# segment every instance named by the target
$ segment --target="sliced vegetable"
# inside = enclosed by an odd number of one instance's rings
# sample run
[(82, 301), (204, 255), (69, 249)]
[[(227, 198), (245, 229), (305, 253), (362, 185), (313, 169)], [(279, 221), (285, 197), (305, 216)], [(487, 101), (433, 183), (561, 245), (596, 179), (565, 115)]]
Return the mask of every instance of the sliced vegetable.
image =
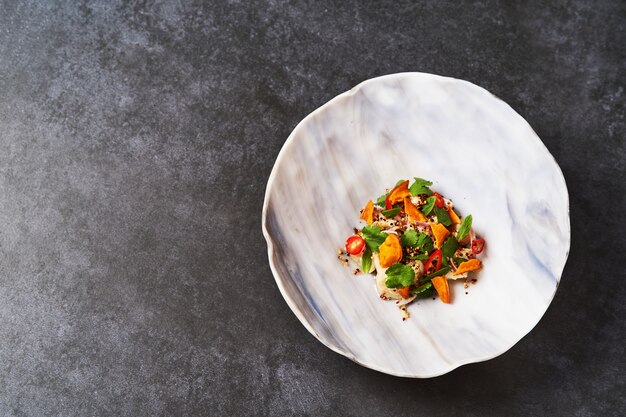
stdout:
[(482, 265), (480, 261), (477, 259), (471, 259), (467, 261), (462, 263), (454, 274), (457, 275), (467, 272), (468, 272), (480, 269)]
[(483, 239), (474, 239), (471, 244), (471, 248), (474, 255), (480, 254), (484, 249), (485, 245), (485, 240)]
[(418, 209), (411, 201), (410, 197), (404, 197), (404, 210), (412, 221), (426, 222), (427, 218)]
[(433, 193), (428, 187), (432, 185), (432, 182), (418, 177), (414, 177), (414, 182), (409, 189), (412, 195), (426, 194), (429, 195)]
[(443, 303), (450, 304), (450, 293), (448, 283), (445, 277), (439, 276), (432, 279), (432, 283), (440, 298)]
[(365, 240), (361, 237), (357, 235), (353, 235), (348, 238), (345, 245), (347, 252), (352, 255), (359, 255), (363, 250), (365, 246)]
[(427, 198), (426, 203), (422, 208), (421, 210), (424, 215), (428, 216), (431, 212), (434, 207), (436, 202), (436, 196), (432, 196)]
[(373, 222), (374, 205), (372, 200), (369, 200), (366, 205), (363, 209), (361, 214), (360, 219), (364, 220), (368, 225), (372, 224)]
[(457, 224), (461, 223), (461, 221), (457, 214), (455, 212), (450, 206), (447, 210), (448, 212), (448, 214), (453, 224)]
[(473, 216), (469, 215), (462, 220), (461, 224), (457, 233), (457, 240), (461, 241), (462, 240), (467, 236), (469, 232), (472, 225), (472, 217)]
[(389, 288), (399, 288), (406, 287), (410, 286), (413, 282), (415, 278), (415, 273), (412, 267), (408, 265), (404, 265), (400, 263), (395, 263), (386, 270), (386, 276), (385, 285)]
[(433, 235), (435, 238), (435, 244), (438, 249), (440, 248), (444, 241), (444, 240), (450, 233), (445, 226), (439, 223), (432, 223), (430, 224)]
[(383, 268), (387, 268), (395, 263), (399, 262), (402, 258), (402, 247), (399, 238), (394, 234), (389, 234), (384, 243), (379, 246), (379, 255), (380, 263)]
[(387, 238), (389, 234), (382, 232), (379, 226), (372, 225), (364, 226), (361, 232), (366, 244), (370, 250), (374, 253), (378, 252), (380, 246)]
[[(430, 267), (434, 268), (435, 271), (440, 269), (442, 265), (442, 251), (440, 250), (435, 250), (430, 256), (424, 266), (424, 271), (427, 272), (432, 268)], [(436, 264), (435, 262), (436, 259)]]
[(389, 194), (388, 200), (393, 204), (403, 201), (404, 197), (410, 197), (411, 193), (408, 188), (409, 181), (407, 180), (402, 182), (392, 189)]

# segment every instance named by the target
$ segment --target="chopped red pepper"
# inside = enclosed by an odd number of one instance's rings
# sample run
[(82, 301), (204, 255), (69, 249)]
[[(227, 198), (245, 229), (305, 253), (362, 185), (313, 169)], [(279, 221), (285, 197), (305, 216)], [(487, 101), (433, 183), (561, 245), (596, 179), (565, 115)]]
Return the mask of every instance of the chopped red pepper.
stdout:
[(433, 194), (436, 198), (435, 205), (439, 208), (444, 208), (445, 204), (442, 195), (436, 192), (433, 192)]
[(365, 241), (361, 236), (353, 235), (347, 239), (345, 246), (348, 253), (352, 255), (359, 255), (363, 250), (365, 245)]
[(474, 239), (471, 244), (472, 253), (476, 255), (481, 253), (484, 249), (485, 245), (485, 240), (483, 239)]
[[(438, 250), (433, 251), (426, 263), (424, 267), (424, 273), (428, 272), (430, 267), (434, 267), (437, 272), (440, 268), (441, 270), (442, 262), (442, 251), (438, 249)], [(435, 268), (434, 262), (435, 258), (437, 260), (437, 264)]]

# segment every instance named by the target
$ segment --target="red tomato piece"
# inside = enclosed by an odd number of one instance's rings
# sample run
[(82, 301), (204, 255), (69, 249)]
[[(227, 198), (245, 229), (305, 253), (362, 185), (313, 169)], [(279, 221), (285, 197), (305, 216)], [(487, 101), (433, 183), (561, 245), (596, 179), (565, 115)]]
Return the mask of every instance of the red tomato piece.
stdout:
[(361, 236), (353, 235), (347, 239), (345, 246), (348, 253), (352, 255), (359, 255), (364, 249), (365, 245), (365, 241)]

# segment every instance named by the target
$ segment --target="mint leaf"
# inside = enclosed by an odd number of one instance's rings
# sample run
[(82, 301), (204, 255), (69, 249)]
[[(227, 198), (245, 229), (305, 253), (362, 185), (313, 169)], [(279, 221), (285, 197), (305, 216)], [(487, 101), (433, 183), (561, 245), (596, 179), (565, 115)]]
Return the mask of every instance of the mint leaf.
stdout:
[(463, 240), (468, 234), (472, 225), (472, 217), (473, 216), (469, 215), (463, 219), (457, 233), (457, 239), (459, 240)]
[(437, 217), (438, 222), (442, 224), (447, 227), (451, 225), (453, 223), (452, 222), (447, 211), (448, 210), (446, 210), (442, 208), (434, 207), (435, 214)]
[(401, 243), (403, 247), (416, 247), (418, 244), (419, 234), (413, 229), (409, 229), (402, 235), (401, 239)]
[(429, 195), (433, 193), (428, 187), (432, 185), (432, 182), (418, 177), (414, 177), (415, 182), (409, 187), (409, 190), (413, 196), (421, 194), (427, 194)]
[(386, 210), (381, 211), (381, 212), (384, 216), (388, 218), (392, 218), (396, 216), (402, 209), (402, 208), (398, 206), (394, 206), (392, 209)]
[(386, 207), (386, 206), (385, 202), (388, 195), (388, 193), (384, 194), (377, 198), (376, 205), (380, 206), (381, 207)]
[(421, 210), (424, 215), (428, 216), (431, 212), (434, 206), (435, 206), (436, 199), (435, 195), (427, 198), (427, 203), (423, 206)]
[(362, 255), (362, 261), (361, 268), (364, 273), (369, 273), (371, 269), (372, 263), (372, 252), (370, 248), (366, 247)]
[(442, 252), (442, 258), (443, 256), (442, 264), (447, 266), (448, 262), (448, 258), (453, 257), (454, 254), (458, 247), (458, 242), (454, 236), (449, 236), (444, 242), (441, 248)]
[(380, 245), (385, 241), (388, 236), (388, 234), (381, 232), (380, 227), (373, 225), (369, 225), (364, 227), (361, 231), (365, 240), (367, 246), (373, 253), (378, 252)]
[(409, 286), (413, 283), (415, 276), (415, 272), (411, 266), (399, 263), (395, 263), (386, 270), (386, 278), (385, 285), (389, 288), (400, 288)]
[(413, 295), (416, 295), (421, 298), (426, 298), (432, 296), (434, 292), (432, 283), (430, 281), (415, 288), (412, 292)]
[(435, 277), (444, 275), (448, 273), (451, 269), (450, 265), (445, 267), (442, 267), (441, 269), (426, 276), (421, 279), (424, 280), (429, 280)]

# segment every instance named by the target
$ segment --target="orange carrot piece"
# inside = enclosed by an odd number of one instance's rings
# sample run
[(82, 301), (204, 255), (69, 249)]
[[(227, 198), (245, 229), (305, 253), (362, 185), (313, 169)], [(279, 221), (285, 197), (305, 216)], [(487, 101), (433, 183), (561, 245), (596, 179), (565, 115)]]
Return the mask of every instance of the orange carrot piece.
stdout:
[(411, 201), (410, 197), (404, 197), (404, 210), (409, 216), (411, 221), (416, 221), (425, 222), (428, 220), (415, 205)]
[(410, 197), (411, 194), (408, 188), (409, 182), (410, 181), (406, 180), (394, 187), (389, 194), (388, 198), (391, 204), (394, 204), (401, 201), (406, 197)]
[(451, 220), (454, 224), (460, 224), (461, 222), (460, 218), (458, 216), (454, 211), (452, 208), (448, 208), (448, 213)]
[(361, 214), (360, 219), (364, 220), (369, 225), (373, 224), (373, 219), (374, 205), (372, 200), (369, 200), (365, 207), (363, 209)]
[(456, 275), (476, 270), (481, 268), (482, 265), (479, 259), (471, 259), (467, 261), (462, 263), (454, 273)]
[(379, 256), (380, 264), (383, 268), (387, 268), (394, 264), (402, 259), (402, 247), (399, 238), (394, 234), (389, 234), (385, 241), (379, 246)]
[(443, 303), (450, 304), (450, 293), (448, 284), (447, 279), (443, 276), (437, 276), (431, 280), (432, 283), (440, 298)]
[(408, 285), (407, 287), (403, 287), (397, 290), (397, 291), (404, 299), (409, 298), (410, 294), (409, 293), (410, 288)]
[(441, 246), (443, 243), (445, 239), (450, 233), (447, 229), (446, 227), (439, 223), (430, 223), (431, 228), (433, 235), (435, 238), (435, 242), (437, 249), (441, 248)]

